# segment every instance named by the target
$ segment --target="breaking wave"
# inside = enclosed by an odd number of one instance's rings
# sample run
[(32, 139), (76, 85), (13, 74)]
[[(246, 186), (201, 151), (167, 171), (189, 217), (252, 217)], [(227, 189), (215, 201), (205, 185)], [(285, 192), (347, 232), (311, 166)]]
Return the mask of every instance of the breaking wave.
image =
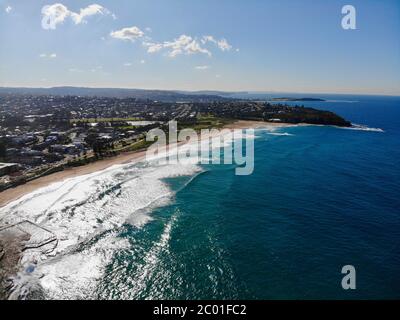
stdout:
[[(25, 249), (21, 258), (21, 268), (13, 280), (11, 298), (20, 299), (42, 298), (47, 299), (96, 299), (96, 290), (108, 266), (117, 252), (130, 249), (130, 242), (126, 239), (119, 237), (122, 227), (127, 224), (139, 229), (153, 219), (151, 213), (157, 208), (170, 204), (177, 193), (205, 170), (195, 163), (160, 164), (157, 156), (147, 161), (136, 163), (117, 165), (101, 171), (68, 179), (37, 190), (15, 201), (0, 209), (0, 225), (13, 225), (24, 221), (28, 221), (53, 234), (58, 243), (49, 251)], [(173, 216), (166, 224), (159, 242), (149, 251), (140, 270), (134, 280), (136, 290), (131, 292), (131, 296), (137, 296), (146, 284), (157, 263), (157, 258), (160, 253), (167, 250), (169, 237), (177, 216)], [(214, 150), (231, 144), (238, 138), (227, 135), (222, 142), (212, 144), (209, 140), (200, 143), (211, 143)], [(181, 187), (174, 189), (164, 180), (177, 177), (190, 177), (179, 181)], [(240, 136), (241, 139), (255, 139), (259, 137), (251, 131)], [(187, 152), (184, 147), (178, 152)], [(40, 239), (40, 234), (34, 236)]]
[(195, 164), (175, 164), (161, 165), (150, 162), (133, 164), (118, 165), (102, 171), (83, 176), (71, 178), (38, 190), (11, 203), (0, 210), (0, 224), (9, 225), (28, 220), (43, 228), (52, 232), (58, 240), (58, 246), (50, 253), (45, 253), (38, 250), (25, 250), (21, 260), (22, 268), (14, 279), (12, 298), (22, 298), (41, 297), (55, 299), (75, 299), (92, 297), (97, 281), (103, 273), (105, 267), (111, 260), (115, 252), (128, 247), (130, 243), (118, 237), (118, 231), (125, 223), (140, 228), (152, 219), (150, 214), (155, 208), (169, 204), (175, 193), (164, 179), (185, 176), (194, 176), (202, 170)]
[(267, 135), (280, 136), (292, 136), (294, 135), (286, 132), (281, 133), (277, 132), (271, 132), (266, 134), (269, 134)]
[(372, 128), (367, 126), (356, 124), (352, 124), (352, 126), (344, 129), (354, 130), (365, 131), (373, 132), (377, 132), (384, 133), (385, 131), (383, 129), (379, 128)]

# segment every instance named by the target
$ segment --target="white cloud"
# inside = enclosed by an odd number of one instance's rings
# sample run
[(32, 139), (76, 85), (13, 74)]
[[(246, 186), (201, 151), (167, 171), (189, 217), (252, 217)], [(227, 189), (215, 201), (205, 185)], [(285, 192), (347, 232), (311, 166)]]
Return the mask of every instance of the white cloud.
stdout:
[(210, 43), (214, 43), (220, 50), (225, 51), (229, 51), (233, 48), (232, 47), (228, 42), (227, 40), (223, 38), (219, 40), (216, 40), (213, 36), (209, 35), (202, 37), (201, 41), (203, 44)]
[(7, 6), (5, 9), (5, 11), (8, 15), (12, 10), (13, 8), (11, 6)]
[(142, 64), (145, 64), (147, 62), (144, 60), (140, 60), (141, 65)]
[(178, 38), (171, 42), (164, 42), (164, 47), (170, 49), (168, 56), (172, 57), (176, 57), (177, 55), (184, 54), (188, 54), (203, 53), (208, 55), (211, 56), (211, 52), (206, 49), (201, 47), (198, 41), (189, 36), (185, 35), (182, 35)]
[(203, 66), (196, 66), (195, 69), (198, 70), (206, 70), (210, 68), (209, 66), (205, 65)]
[[(212, 36), (203, 36), (199, 41), (197, 38), (184, 34), (183, 34), (171, 41), (158, 42), (154, 41), (141, 30), (137, 26), (132, 27), (110, 32), (110, 36), (116, 39), (125, 40), (129, 40), (133, 42), (138, 39), (140, 39), (143, 45), (147, 50), (148, 53), (153, 54), (161, 51), (165, 51), (167, 56), (173, 58), (180, 55), (204, 54), (212, 57), (212, 52), (204, 46), (208, 43), (214, 43), (221, 51), (228, 51), (232, 49), (232, 47), (226, 39), (217, 40)], [(144, 29), (148, 31), (152, 29), (146, 28)]]
[(216, 45), (221, 51), (230, 51), (232, 47), (227, 40), (223, 38), (217, 41), (212, 35), (203, 36), (200, 41), (196, 38), (183, 34), (172, 41), (158, 42), (143, 42), (143, 44), (147, 49), (147, 53), (155, 53), (165, 49), (167, 50), (167, 55), (173, 58), (179, 55), (185, 54), (186, 55), (195, 54), (199, 53), (209, 55), (207, 56), (212, 56), (211, 51), (207, 48), (203, 46), (208, 43), (212, 43)]
[(182, 54), (188, 55), (192, 54), (201, 53), (211, 56), (211, 52), (205, 48), (201, 47), (200, 43), (195, 39), (189, 36), (183, 34), (178, 38), (172, 41), (168, 41), (161, 43), (148, 42), (144, 42), (143, 45), (147, 47), (147, 53), (154, 53), (162, 50), (163, 49), (168, 49), (167, 55), (172, 58)]
[(80, 9), (79, 15), (78, 13), (70, 12), (71, 17), (75, 24), (86, 23), (86, 22), (85, 18), (90, 16), (97, 15), (104, 15), (111, 14), (111, 12), (107, 9), (97, 4), (92, 4), (87, 7), (82, 9)]
[(218, 47), (223, 51), (228, 51), (232, 49), (232, 46), (228, 43), (226, 39), (222, 39), (217, 42)]
[(162, 48), (163, 50), (163, 44), (159, 43), (157, 43), (143, 42), (143, 45), (147, 47), (147, 52), (150, 53), (154, 53), (160, 51)]
[(207, 35), (209, 36), (203, 36), (201, 40), (202, 43), (205, 44), (208, 42), (216, 43), (216, 41), (213, 36)]
[(100, 5), (96, 4), (92, 4), (84, 8), (80, 9), (79, 13), (74, 12), (69, 10), (66, 6), (60, 3), (56, 3), (56, 4), (44, 6), (42, 9), (42, 27), (45, 29), (56, 29), (57, 25), (63, 23), (69, 17), (76, 25), (84, 23), (88, 23), (87, 22), (86, 18), (95, 15), (111, 15), (115, 20), (116, 16), (107, 9)]
[(127, 67), (131, 67), (132, 65), (132, 63), (128, 62), (123, 64), (125, 65), (123, 66)]
[(53, 59), (57, 57), (57, 55), (58, 54), (54, 53), (49, 54), (43, 53), (38, 56), (41, 58)]
[(110, 36), (116, 39), (127, 40), (134, 41), (139, 38), (141, 38), (144, 36), (144, 32), (137, 27), (135, 26), (128, 28), (124, 28), (120, 30), (110, 32)]

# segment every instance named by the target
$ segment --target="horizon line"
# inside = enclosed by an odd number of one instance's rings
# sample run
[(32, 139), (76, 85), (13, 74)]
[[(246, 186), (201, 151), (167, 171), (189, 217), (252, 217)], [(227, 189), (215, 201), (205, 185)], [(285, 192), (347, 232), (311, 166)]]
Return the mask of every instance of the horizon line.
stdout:
[(286, 93), (297, 94), (327, 95), (350, 95), (379, 96), (396, 97), (400, 97), (400, 92), (395, 94), (393, 93), (365, 93), (353, 92), (349, 93), (337, 92), (310, 92), (302, 91), (304, 92), (296, 91), (278, 91), (276, 90), (272, 91), (264, 90), (266, 91), (258, 90), (231, 90), (209, 89), (188, 90), (186, 89), (169, 89), (151, 88), (129, 87), (124, 87), (102, 86), (98, 87), (88, 86), (61, 85), (60, 85), (55, 85), (51, 86), (0, 86), (0, 89), (5, 89), (9, 88), (14, 89), (43, 89), (66, 88), (71, 88), (94, 89), (112, 89), (133, 90), (156, 91), (181, 92), (200, 92), (205, 91), (227, 93), (238, 93), (259, 94), (282, 94)]

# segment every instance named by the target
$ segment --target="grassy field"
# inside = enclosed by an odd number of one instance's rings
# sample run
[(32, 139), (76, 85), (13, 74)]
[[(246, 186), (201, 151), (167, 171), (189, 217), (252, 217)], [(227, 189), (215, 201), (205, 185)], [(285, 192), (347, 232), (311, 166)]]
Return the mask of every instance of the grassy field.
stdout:
[(134, 121), (144, 121), (142, 120), (144, 119), (131, 117), (132, 118), (90, 118), (76, 119), (72, 119), (71, 118), (70, 123), (77, 123), (81, 122), (88, 123), (94, 123), (111, 122), (115, 122)]
[(145, 139), (143, 139), (139, 141), (128, 145), (126, 146), (122, 146), (118, 148), (118, 147), (112, 150), (114, 151), (117, 152), (122, 152), (135, 151), (147, 148), (148, 147), (155, 142), (146, 141)]
[(178, 122), (178, 125), (179, 129), (190, 128), (199, 131), (203, 129), (209, 129), (213, 128), (220, 129), (226, 125), (231, 123), (235, 121), (234, 120), (222, 118), (219, 118), (212, 115), (202, 115), (198, 116), (195, 123), (192, 123)]

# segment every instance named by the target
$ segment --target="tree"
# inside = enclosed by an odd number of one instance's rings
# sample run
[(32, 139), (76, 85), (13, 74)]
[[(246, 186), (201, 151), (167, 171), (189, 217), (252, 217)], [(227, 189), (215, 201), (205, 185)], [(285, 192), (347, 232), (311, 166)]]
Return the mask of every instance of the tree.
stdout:
[(6, 156), (7, 143), (7, 139), (5, 137), (1, 137), (0, 140), (0, 158), (5, 158)]

